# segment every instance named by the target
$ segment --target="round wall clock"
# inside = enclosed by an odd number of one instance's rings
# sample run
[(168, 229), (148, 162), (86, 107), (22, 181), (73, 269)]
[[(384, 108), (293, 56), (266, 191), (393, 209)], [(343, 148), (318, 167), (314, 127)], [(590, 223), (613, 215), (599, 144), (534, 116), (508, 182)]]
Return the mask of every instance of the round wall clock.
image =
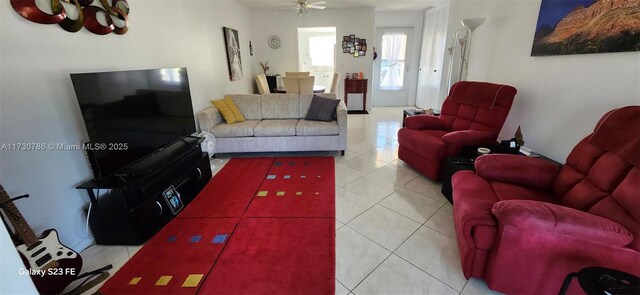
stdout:
[(269, 37), (268, 42), (269, 46), (273, 49), (275, 49), (279, 48), (280, 44), (280, 39), (278, 36), (274, 35), (273, 35)]

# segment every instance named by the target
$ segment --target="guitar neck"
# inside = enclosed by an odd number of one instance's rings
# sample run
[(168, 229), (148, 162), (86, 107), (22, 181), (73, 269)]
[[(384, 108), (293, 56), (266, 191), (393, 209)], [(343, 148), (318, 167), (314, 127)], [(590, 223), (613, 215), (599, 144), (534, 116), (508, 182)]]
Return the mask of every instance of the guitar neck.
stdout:
[(27, 247), (30, 247), (39, 241), (37, 237), (20, 212), (8, 195), (0, 183), (0, 198), (1, 206), (4, 210), (10, 222), (14, 228), (17, 234), (20, 239)]

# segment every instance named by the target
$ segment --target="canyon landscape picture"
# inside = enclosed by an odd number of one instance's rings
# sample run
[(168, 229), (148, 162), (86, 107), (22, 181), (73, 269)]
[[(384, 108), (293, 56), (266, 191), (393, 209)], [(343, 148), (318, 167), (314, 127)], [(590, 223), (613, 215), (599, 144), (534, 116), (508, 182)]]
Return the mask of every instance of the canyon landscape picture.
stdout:
[(640, 0), (542, 0), (531, 53), (532, 56), (560, 55), (617, 52), (640, 51)]

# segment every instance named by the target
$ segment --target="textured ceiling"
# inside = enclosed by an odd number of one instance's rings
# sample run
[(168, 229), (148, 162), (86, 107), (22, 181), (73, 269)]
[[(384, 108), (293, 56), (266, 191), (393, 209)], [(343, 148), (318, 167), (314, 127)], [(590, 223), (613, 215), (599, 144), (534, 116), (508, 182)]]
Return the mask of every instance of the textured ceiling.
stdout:
[[(328, 3), (325, 5), (327, 9), (338, 8), (373, 8), (380, 11), (407, 10), (422, 10), (431, 7), (440, 2), (444, 2), (448, 0), (323, 0)], [(251, 9), (258, 10), (268, 10), (293, 9), (295, 0), (235, 0), (238, 2)], [(309, 2), (315, 2), (321, 0), (306, 0)]]

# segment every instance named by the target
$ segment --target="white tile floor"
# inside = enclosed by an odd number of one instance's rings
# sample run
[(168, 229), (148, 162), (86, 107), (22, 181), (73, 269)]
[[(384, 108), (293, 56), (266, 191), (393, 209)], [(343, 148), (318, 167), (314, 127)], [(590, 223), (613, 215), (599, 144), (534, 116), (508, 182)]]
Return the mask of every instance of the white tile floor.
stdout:
[[(401, 126), (402, 108), (374, 108), (370, 115), (348, 115), (348, 145), (345, 157), (335, 153), (319, 153), (323, 155), (335, 155), (336, 162), (336, 294), (492, 294), (483, 281), (475, 279), (467, 281), (462, 274), (452, 218), (452, 207), (440, 193), (440, 184), (428, 180), (397, 158), (397, 131)], [(116, 271), (140, 248), (129, 246), (92, 246), (81, 253), (86, 271), (108, 264), (113, 264)], [(222, 155), (218, 158), (212, 159), (213, 173), (217, 173), (231, 157), (241, 155)], [(285, 154), (295, 156), (301, 153)], [(86, 293), (93, 293), (97, 287)]]

